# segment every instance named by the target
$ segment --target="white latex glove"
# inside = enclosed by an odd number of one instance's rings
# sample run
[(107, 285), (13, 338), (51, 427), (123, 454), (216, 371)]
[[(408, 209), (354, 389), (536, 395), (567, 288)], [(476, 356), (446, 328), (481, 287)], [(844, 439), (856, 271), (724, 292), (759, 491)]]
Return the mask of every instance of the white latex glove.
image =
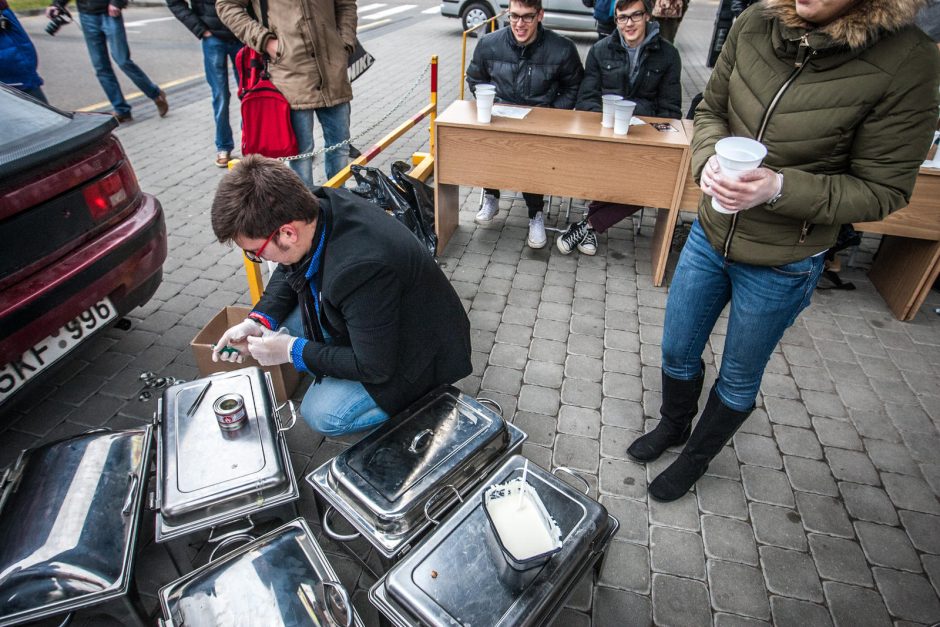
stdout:
[(290, 335), (285, 328), (281, 328), (277, 333), (268, 332), (259, 337), (247, 337), (248, 349), (252, 357), (256, 359), (262, 366), (275, 366), (291, 362), (291, 350), (293, 343), (297, 338)]
[(213, 347), (212, 358), (214, 362), (222, 361), (240, 363), (244, 362), (244, 353), (248, 350), (247, 337), (261, 336), (265, 328), (259, 323), (251, 319), (246, 319), (240, 323), (228, 329)]

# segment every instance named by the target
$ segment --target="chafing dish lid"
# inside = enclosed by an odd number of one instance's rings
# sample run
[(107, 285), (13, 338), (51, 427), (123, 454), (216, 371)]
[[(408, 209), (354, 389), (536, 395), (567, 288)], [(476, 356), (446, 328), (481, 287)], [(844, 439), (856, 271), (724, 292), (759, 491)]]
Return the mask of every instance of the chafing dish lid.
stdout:
[[(271, 397), (260, 368), (246, 368), (173, 386), (165, 391), (161, 402), (162, 420), (158, 454), (160, 513), (170, 525), (183, 525), (204, 519), (212, 512), (226, 511), (228, 504), (234, 509), (244, 506), (244, 499), (255, 493), (269, 495), (290, 489), (290, 479), (287, 474), (289, 465), (279, 453), (277, 439), (278, 428), (273, 417)], [(226, 431), (220, 428), (212, 407), (215, 399), (231, 392), (242, 396), (248, 417), (243, 426), (235, 431)], [(210, 380), (211, 386), (189, 416), (191, 409)]]
[(114, 432), (96, 432), (74, 437), (24, 452), (7, 474), (0, 501), (0, 623), (36, 618), (93, 604), (124, 592), (129, 581), (132, 549), (140, 513), (141, 479), (145, 472), (151, 432), (148, 428)]
[(495, 552), (487, 550), (485, 534), (492, 533), (482, 505), (482, 493), (488, 487), (520, 476), (525, 460), (520, 456), (513, 456), (466, 499), (463, 505), (388, 572), (386, 580), (389, 595), (427, 625), (490, 625), (523, 623), (534, 618), (552, 595), (565, 589), (564, 583), (580, 563), (592, 553), (596, 541), (604, 535), (610, 522), (605, 508), (594, 500), (574, 490), (555, 476), (530, 463), (527, 478), (562, 531), (562, 549), (550, 559), (528, 585), (519, 591), (501, 580)]
[[(486, 445), (500, 436), (508, 441), (508, 432), (502, 418), (451, 386), (445, 386), (424, 397), (424, 403), (412, 405), (405, 415), (400, 415), (336, 457), (331, 464), (331, 475), (354, 493), (358, 493), (371, 511), (379, 513), (410, 510), (413, 503), (427, 499), (431, 492), (440, 488), (440, 480), (455, 471), (459, 471), (468, 460), (479, 454), (488, 454)], [(493, 454), (502, 452), (500, 447)]]
[[(270, 627), (302, 625), (346, 625), (344, 618), (347, 612), (352, 614), (352, 625), (362, 625), (354, 609), (344, 601), (329, 600), (318, 583), (340, 581), (320, 548), (305, 521), (299, 518), (162, 588), (159, 595), (165, 617), (171, 624), (179, 626), (237, 626), (249, 624)], [(323, 610), (327, 604), (331, 608), (333, 619)]]

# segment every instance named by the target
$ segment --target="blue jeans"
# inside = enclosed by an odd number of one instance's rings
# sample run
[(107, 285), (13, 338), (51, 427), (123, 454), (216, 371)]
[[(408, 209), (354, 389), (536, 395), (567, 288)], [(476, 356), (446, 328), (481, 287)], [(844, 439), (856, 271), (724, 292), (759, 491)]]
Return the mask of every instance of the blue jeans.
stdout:
[[(330, 107), (315, 109), (291, 110), (291, 122), (298, 144), (299, 154), (310, 152), (314, 149), (313, 131), (314, 127), (314, 114), (320, 122), (325, 143), (328, 147), (342, 142), (350, 138), (350, 106), (348, 102)], [(324, 153), (324, 165), (327, 181), (342, 170), (348, 163), (348, 146)], [(290, 168), (299, 175), (308, 188), (313, 189), (314, 185), (312, 170), (313, 162), (312, 158), (289, 161)]]
[(238, 78), (235, 69), (236, 55), (243, 45), (237, 41), (228, 41), (215, 36), (201, 39), (204, 61), (205, 74), (212, 93), (212, 102), (215, 124), (215, 143), (217, 151), (231, 152), (234, 148), (233, 136), (229, 120), (230, 91), (229, 86), (227, 60), (231, 60), (233, 74), (237, 83)]
[[(301, 403), (301, 416), (313, 430), (328, 436), (336, 436), (365, 430), (375, 426), (389, 419), (389, 415), (379, 407), (368, 392), (360, 382), (329, 377), (323, 377), (319, 384), (310, 385)], [(297, 306), (282, 324), (294, 337), (305, 337), (300, 310)], [(325, 341), (330, 342), (328, 335)]]
[(727, 261), (710, 244), (697, 219), (681, 254), (668, 295), (662, 343), (662, 369), (669, 377), (689, 381), (700, 373), (700, 358), (718, 316), (730, 300), (729, 319), (716, 392), (725, 405), (738, 411), (748, 411), (753, 407), (765, 368), (774, 349), (786, 330), (810, 301), (824, 264), (824, 255), (819, 255), (781, 266), (770, 267)]
[(122, 17), (113, 18), (106, 14), (96, 14), (80, 13), (80, 21), (87, 48), (97, 77), (115, 112), (122, 115), (131, 113), (131, 107), (124, 98), (118, 81), (108, 57), (108, 49), (114, 60), (121, 69), (146, 96), (152, 99), (157, 97), (160, 92), (159, 88), (131, 59)]

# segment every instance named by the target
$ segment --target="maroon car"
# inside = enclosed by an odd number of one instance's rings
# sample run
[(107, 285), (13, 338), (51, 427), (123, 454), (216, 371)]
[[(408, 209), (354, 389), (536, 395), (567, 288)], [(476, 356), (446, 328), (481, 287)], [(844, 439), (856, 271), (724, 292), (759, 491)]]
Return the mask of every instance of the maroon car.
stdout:
[(118, 125), (112, 117), (99, 114), (65, 113), (35, 101), (0, 84), (0, 270), (0, 405), (81, 343), (152, 297), (162, 278), (162, 265), (167, 253), (166, 229), (161, 205), (155, 197), (142, 192), (127, 156), (112, 130)]

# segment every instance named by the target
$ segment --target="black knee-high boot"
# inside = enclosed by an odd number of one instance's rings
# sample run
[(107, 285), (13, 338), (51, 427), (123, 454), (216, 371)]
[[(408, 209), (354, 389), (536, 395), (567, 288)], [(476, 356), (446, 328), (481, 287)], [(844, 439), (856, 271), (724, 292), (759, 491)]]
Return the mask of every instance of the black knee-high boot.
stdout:
[(705, 473), (711, 460), (717, 455), (751, 413), (753, 407), (747, 411), (738, 411), (730, 408), (721, 401), (713, 386), (705, 408), (685, 447), (677, 459), (649, 484), (649, 495), (657, 501), (673, 501), (687, 493), (698, 479)]
[(639, 461), (648, 462), (657, 459), (667, 448), (684, 443), (689, 437), (691, 430), (691, 424), (698, 412), (698, 400), (704, 383), (704, 362), (700, 361), (701, 369), (699, 375), (691, 380), (681, 380), (673, 378), (662, 372), (662, 389), (661, 420), (655, 429), (635, 440), (627, 450), (629, 456)]

